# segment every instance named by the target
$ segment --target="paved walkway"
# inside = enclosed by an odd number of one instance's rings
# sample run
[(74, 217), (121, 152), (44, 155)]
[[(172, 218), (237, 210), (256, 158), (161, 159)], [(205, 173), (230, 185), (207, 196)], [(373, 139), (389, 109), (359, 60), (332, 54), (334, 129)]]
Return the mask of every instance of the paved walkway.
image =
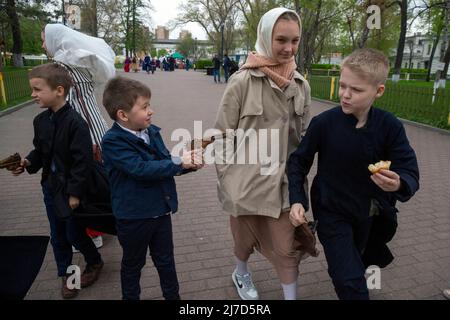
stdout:
[[(421, 175), (421, 189), (409, 203), (399, 205), (400, 210), (398, 231), (390, 246), (396, 258), (390, 266), (382, 270), (381, 290), (371, 290), (371, 298), (376, 299), (442, 299), (442, 289), (450, 287), (450, 221), (449, 217), (450, 189), (450, 136), (425, 129), (406, 125), (407, 134), (418, 155)], [(176, 178), (179, 197), (179, 212), (173, 219), (176, 261), (182, 299), (239, 299), (230, 277), (234, 267), (228, 216), (221, 211), (216, 195), (216, 176), (214, 167), (210, 166), (197, 173)], [(156, 72), (153, 76), (141, 73), (126, 75), (147, 83), (152, 89), (152, 106), (155, 111), (154, 122), (163, 128), (162, 133), (169, 148), (177, 143), (170, 141), (171, 132), (177, 128), (186, 128), (193, 134), (193, 120), (203, 120), (203, 131), (212, 126), (225, 85), (213, 83), (212, 78), (193, 71), (178, 70), (174, 72)], [(40, 175), (23, 175), (17, 178), (2, 169), (0, 175), (0, 235), (49, 235), (49, 230), (39, 184)], [(0, 118), (0, 156), (4, 157), (15, 152), (25, 156), (32, 146), (32, 118), (41, 111), (35, 104)], [(115, 236), (104, 235), (104, 245), (100, 250), (105, 262), (104, 270), (96, 284), (81, 291), (77, 299), (121, 299), (120, 272), (121, 249)], [(337, 299), (327, 272), (327, 266), (323, 253), (317, 258), (309, 258), (301, 264), (298, 291), (298, 299)], [(60, 299), (60, 281), (56, 276), (56, 267), (50, 245), (45, 260), (38, 276), (26, 299)], [(273, 268), (258, 253), (250, 259), (250, 267), (262, 299), (283, 299), (282, 291)], [(162, 299), (158, 277), (150, 258), (141, 276), (142, 299)], [(329, 104), (313, 102), (312, 113), (317, 114), (329, 108)], [(74, 254), (74, 263), (84, 266), (84, 262), (80, 254)]]

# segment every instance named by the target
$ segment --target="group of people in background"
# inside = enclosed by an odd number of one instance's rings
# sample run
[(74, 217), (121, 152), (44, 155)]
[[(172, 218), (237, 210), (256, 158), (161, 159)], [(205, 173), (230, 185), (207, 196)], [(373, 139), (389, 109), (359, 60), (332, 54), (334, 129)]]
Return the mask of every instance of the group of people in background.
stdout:
[(124, 61), (124, 65), (123, 70), (126, 72), (131, 72), (129, 71), (137, 72), (141, 69), (149, 74), (151, 71), (152, 75), (158, 68), (162, 71), (173, 71), (177, 68), (183, 68), (187, 71), (192, 68), (192, 61), (188, 58), (182, 61), (177, 61), (174, 57), (170, 56), (163, 56), (159, 58), (151, 57), (149, 54), (145, 54), (144, 58), (137, 57), (136, 55), (131, 58), (127, 56)]
[[(149, 74), (151, 71), (152, 75), (158, 68), (162, 71), (173, 71), (177, 68), (183, 68), (188, 72), (193, 66), (195, 70), (195, 65), (189, 58), (179, 61), (172, 56), (163, 56), (159, 58), (153, 58), (149, 55), (146, 52), (144, 58), (140, 58), (135, 55), (131, 58), (127, 56), (124, 61), (124, 66), (123, 68), (125, 72), (131, 72), (129, 71), (137, 72), (141, 69)], [(223, 74), (226, 84), (228, 81), (229, 77), (239, 69), (237, 61), (229, 58), (228, 53), (224, 54), (222, 61), (218, 54), (215, 54), (212, 60), (212, 74), (215, 83), (221, 83), (221, 67), (223, 70)]]
[(213, 74), (214, 82), (217, 83), (221, 83), (220, 78), (221, 74), (220, 69), (222, 65), (225, 81), (225, 83), (229, 83), (228, 82), (229, 77), (239, 69), (238, 64), (235, 60), (229, 58), (228, 54), (224, 54), (223, 61), (221, 62), (219, 55), (215, 54), (212, 60), (213, 70)]

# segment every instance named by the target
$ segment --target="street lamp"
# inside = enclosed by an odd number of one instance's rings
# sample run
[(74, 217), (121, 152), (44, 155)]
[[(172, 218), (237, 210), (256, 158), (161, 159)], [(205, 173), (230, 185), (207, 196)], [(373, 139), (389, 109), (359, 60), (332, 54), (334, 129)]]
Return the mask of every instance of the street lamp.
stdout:
[(221, 27), (221, 49), (220, 60), (223, 61), (223, 57), (224, 43), (224, 24), (226, 23), (222, 22)]
[(63, 25), (66, 25), (66, 20), (65, 5), (65, 0), (62, 0), (62, 13)]
[(197, 60), (197, 37), (195, 37), (194, 44), (194, 57), (196, 63)]

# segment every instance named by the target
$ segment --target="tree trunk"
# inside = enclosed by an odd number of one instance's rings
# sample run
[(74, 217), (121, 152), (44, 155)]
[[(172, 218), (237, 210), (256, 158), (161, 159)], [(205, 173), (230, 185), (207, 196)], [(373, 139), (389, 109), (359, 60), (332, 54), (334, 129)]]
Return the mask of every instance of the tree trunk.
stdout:
[(431, 72), (432, 64), (434, 57), (439, 41), (442, 30), (442, 28), (439, 28), (435, 39), (433, 43), (433, 45), (431, 53), (428, 64), (428, 69), (427, 74), (426, 81), (429, 82), (431, 78)]
[(92, 0), (92, 13), (91, 11), (92, 17), (92, 34), (94, 37), (98, 37), (98, 27), (97, 10), (97, 0)]
[[(301, 36), (298, 50), (297, 55), (297, 71), (302, 74), (305, 74), (304, 56), (305, 52), (305, 36), (306, 32), (304, 27), (302, 27)], [(301, 9), (300, 0), (294, 0), (295, 10), (300, 17), (301, 17)]]
[(347, 17), (347, 23), (349, 27), (350, 37), (352, 45), (352, 50), (355, 50), (356, 46), (356, 43), (352, 26), (352, 23), (350, 18), (347, 14), (346, 19)]
[(400, 35), (398, 43), (396, 59), (395, 61), (393, 81), (396, 82), (399, 80), (400, 73), (404, 50), (406, 37), (407, 27), (407, 0), (401, 0), (401, 3), (399, 0), (398, 4), (400, 5), (401, 15), (401, 28)]
[(441, 81), (444, 88), (445, 88), (445, 84), (449, 67), (450, 57), (450, 48), (449, 33), (448, 35), (449, 30), (450, 16), (450, 0), (447, 0), (446, 5), (446, 11), (445, 38), (444, 40), (446, 44), (447, 42), (447, 48), (445, 52), (445, 54), (441, 60), (444, 64), (444, 69), (442, 73), (441, 74)]
[(360, 48), (364, 48), (368, 39), (369, 33), (370, 32), (369, 27), (368, 29), (366, 25), (364, 29), (364, 30), (358, 43), (358, 47)]
[(310, 70), (314, 52), (315, 45), (314, 44), (316, 40), (320, 23), (320, 15), (322, 7), (323, 1), (319, 0), (317, 5), (316, 10), (313, 26), (306, 34), (307, 34), (307, 36), (305, 40), (304, 55), (304, 69), (306, 70)]
[(20, 27), (19, 19), (16, 10), (15, 4), (15, 0), (7, 0), (6, 6), (6, 10), (8, 17), (10, 21), (13, 40), (13, 46), (12, 50), (13, 56), (13, 66), (21, 67), (23, 66), (22, 55), (22, 43)]
[(447, 47), (443, 62), (444, 62), (445, 66), (444, 67), (443, 73), (441, 75), (441, 79), (446, 79), (448, 73), (450, 61), (450, 42), (447, 46)]
[(409, 73), (411, 70), (412, 59), (413, 57), (414, 43), (412, 39), (411, 41), (408, 42), (409, 52), (410, 50), (409, 56), (409, 60), (408, 65)]

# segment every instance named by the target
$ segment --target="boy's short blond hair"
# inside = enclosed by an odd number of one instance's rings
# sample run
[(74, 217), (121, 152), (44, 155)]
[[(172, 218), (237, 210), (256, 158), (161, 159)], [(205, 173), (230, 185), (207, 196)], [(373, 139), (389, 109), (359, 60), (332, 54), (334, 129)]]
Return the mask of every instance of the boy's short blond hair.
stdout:
[(117, 120), (117, 110), (123, 110), (129, 112), (133, 107), (136, 101), (140, 97), (151, 98), (151, 92), (148, 87), (139, 81), (124, 77), (116, 76), (107, 82), (103, 95), (103, 104), (111, 119), (115, 121)]
[(363, 48), (355, 51), (345, 58), (341, 65), (341, 70), (347, 68), (373, 83), (376, 85), (385, 84), (389, 73), (389, 61), (385, 54), (378, 50), (370, 48)]

